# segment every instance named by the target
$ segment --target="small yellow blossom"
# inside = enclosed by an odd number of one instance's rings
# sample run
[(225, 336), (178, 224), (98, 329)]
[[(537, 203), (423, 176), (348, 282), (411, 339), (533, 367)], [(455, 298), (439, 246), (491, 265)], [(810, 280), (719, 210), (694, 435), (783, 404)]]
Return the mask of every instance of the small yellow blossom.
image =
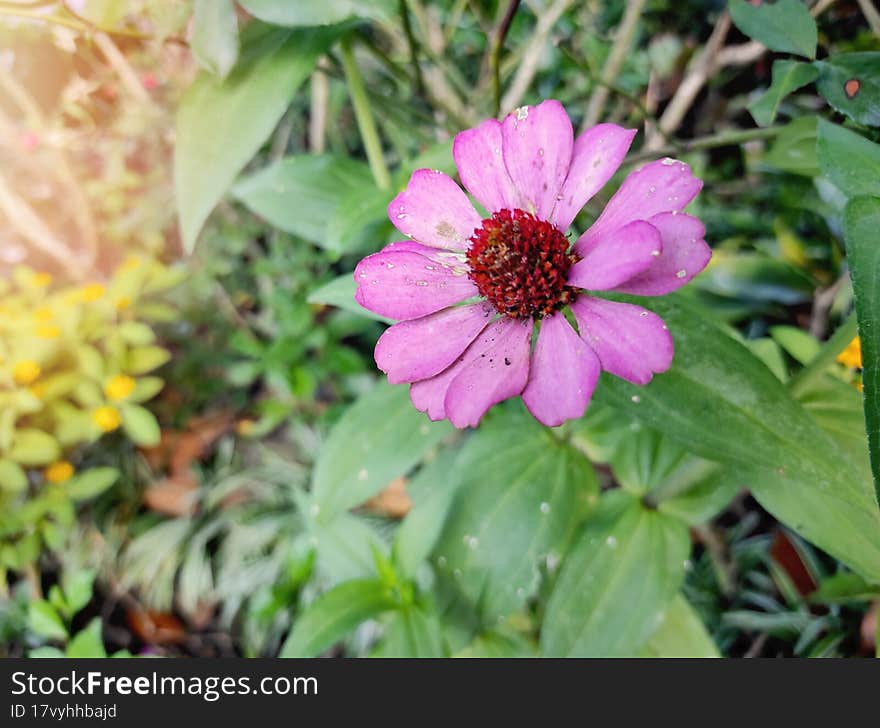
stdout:
[(846, 367), (851, 368), (862, 368), (862, 355), (860, 337), (855, 337), (843, 351), (837, 356), (837, 361)]
[(52, 284), (53, 277), (50, 273), (44, 272), (35, 272), (32, 277), (32, 284), (37, 287), (45, 288)]
[(127, 296), (123, 296), (118, 298), (115, 305), (118, 311), (122, 311), (128, 309), (131, 305), (131, 298)]
[(36, 333), (39, 338), (46, 339), (54, 339), (60, 337), (61, 331), (58, 326), (51, 324), (42, 324), (36, 328)]
[(99, 283), (94, 283), (86, 285), (82, 289), (82, 297), (85, 302), (93, 302), (99, 300), (105, 295), (106, 289), (104, 285)]
[(40, 307), (34, 311), (34, 317), (37, 321), (42, 322), (47, 322), (51, 321), (54, 317), (54, 312), (48, 307)]
[(138, 268), (141, 264), (141, 257), (134, 255), (128, 257), (124, 260), (120, 266), (120, 270), (126, 271), (131, 270)]
[(255, 427), (255, 423), (253, 420), (245, 418), (238, 421), (236, 425), (236, 431), (238, 435), (245, 437), (250, 436), (254, 431)]
[(34, 383), (41, 374), (41, 367), (37, 362), (30, 360), (24, 360), (19, 362), (14, 366), (13, 373), (13, 377), (16, 383), (22, 385), (29, 385)]
[(29, 387), (29, 390), (32, 395), (38, 399), (42, 400), (46, 394), (46, 387), (45, 383), (41, 382), (37, 382)]
[(61, 484), (69, 480), (74, 475), (75, 470), (72, 464), (66, 461), (58, 461), (45, 468), (43, 475), (47, 481), (54, 484)]
[(109, 406), (103, 406), (96, 409), (92, 412), (92, 420), (102, 432), (108, 433), (118, 429), (122, 420), (119, 412), (115, 407)]
[(126, 399), (135, 389), (136, 383), (132, 377), (124, 375), (119, 375), (113, 377), (106, 382), (103, 390), (110, 401), (118, 401)]

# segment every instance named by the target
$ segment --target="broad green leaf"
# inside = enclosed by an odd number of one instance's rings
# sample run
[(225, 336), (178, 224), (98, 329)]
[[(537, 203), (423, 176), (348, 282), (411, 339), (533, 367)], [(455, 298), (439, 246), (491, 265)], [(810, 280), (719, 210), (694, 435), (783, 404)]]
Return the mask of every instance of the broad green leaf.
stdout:
[(454, 657), (469, 658), (512, 658), (537, 657), (537, 650), (535, 646), (521, 635), (510, 630), (493, 630), (479, 635), (469, 644), (457, 653)]
[(849, 197), (867, 195), (880, 196), (880, 146), (870, 141), (853, 131), (820, 119), (818, 130), (817, 152), (822, 171), (841, 191)]
[(405, 475), (435, 446), (453, 430), (447, 422), (432, 423), (411, 405), (407, 386), (391, 386), (382, 381), (346, 411), (333, 428), (317, 459), (313, 477), (314, 504), (320, 509), (319, 518), (327, 521), (337, 514), (364, 502), (390, 483), (394, 478)]
[(388, 323), (394, 323), (391, 319), (384, 318), (360, 306), (354, 298), (357, 286), (352, 274), (344, 274), (311, 292), (308, 297), (308, 302), (330, 305), (376, 320)]
[(273, 29), (255, 24), (243, 45), (240, 63), (224, 82), (204, 71), (189, 88), (180, 103), (177, 114), (174, 181), (184, 249), (191, 252), (205, 220), (241, 170), (263, 144), (287, 108), (299, 87), (311, 72), (319, 56), (329, 48), (344, 29), (337, 26), (317, 29), (290, 30)]
[(750, 487), (764, 508), (812, 542), (871, 579), (880, 576), (880, 515), (870, 482), (860, 477), (857, 469), (771, 372), (740, 343), (706, 318), (687, 309), (675, 296), (647, 301), (647, 305), (664, 318), (675, 340), (676, 353), (671, 370), (655, 377), (650, 386), (638, 387), (605, 375), (595, 395), (598, 400), (615, 405), (706, 458), (733, 462), (737, 487)]
[(434, 612), (422, 607), (413, 607), (390, 613), (382, 641), (373, 656), (387, 658), (436, 658), (446, 656), (444, 647), (442, 627), (438, 617)]
[(221, 78), (225, 78), (235, 64), (239, 53), (238, 29), (235, 5), (234, 0), (194, 0), (193, 9), (191, 48), (194, 56), (202, 67)]
[(56, 647), (44, 646), (28, 651), (28, 658), (41, 659), (54, 659), (66, 657), (65, 653)]
[(62, 575), (63, 590), (66, 602), (72, 616), (81, 610), (92, 599), (95, 572), (91, 570), (79, 570), (71, 571), (65, 570)]
[(880, 597), (880, 583), (871, 584), (857, 574), (849, 572), (841, 572), (822, 580), (817, 589), (809, 595), (809, 602), (816, 604), (844, 604), (852, 602), (872, 601)]
[(303, 155), (285, 158), (237, 182), (231, 191), (234, 196), (273, 225), (323, 247), (330, 248), (327, 232), (328, 226), (341, 209), (341, 203), (348, 194), (374, 185), (367, 164), (346, 157), (327, 155), (314, 156)]
[(696, 612), (683, 596), (678, 595), (671, 603), (663, 615), (662, 621), (659, 627), (650, 637), (641, 651), (641, 655), (645, 657), (668, 658), (713, 658), (720, 657), (719, 651)]
[(93, 498), (106, 490), (116, 482), (120, 474), (116, 468), (108, 467), (91, 468), (75, 475), (64, 484), (65, 493), (74, 501), (79, 501)]
[(794, 53), (811, 59), (815, 57), (817, 41), (817, 27), (803, 0), (779, 0), (755, 4), (742, 0), (730, 0), (728, 5), (732, 19), (740, 31), (774, 51)]
[(686, 457), (686, 452), (680, 444), (665, 437), (656, 430), (641, 426), (638, 431), (622, 440), (610, 463), (615, 478), (624, 489), (635, 495), (641, 495), (661, 482), (675, 470)]
[[(351, 253), (356, 252), (373, 252), (380, 241), (387, 240), (391, 225), (388, 219), (387, 209), (395, 193), (394, 189), (380, 190), (372, 181), (348, 192), (341, 196), (335, 215), (327, 221), (324, 247), (331, 251)], [(383, 230), (384, 225), (388, 230)]]
[(18, 492), (27, 488), (28, 482), (27, 476), (23, 468), (19, 464), (8, 459), (0, 459), (0, 490), (4, 490), (12, 492)]
[(806, 302), (812, 298), (814, 284), (808, 277), (789, 263), (758, 254), (727, 254), (722, 252), (715, 255), (710, 265), (694, 282), (699, 288), (720, 295), (735, 298), (739, 300), (761, 302), (770, 301), (790, 305)]
[(375, 573), (374, 550), (382, 550), (384, 545), (379, 535), (364, 519), (350, 513), (341, 513), (327, 523), (319, 519), (313, 519), (309, 525), (309, 535), (317, 556), (316, 569), (324, 583), (332, 585), (351, 579), (362, 578)]
[(102, 634), (102, 623), (100, 617), (95, 617), (86, 627), (71, 638), (66, 649), (66, 658), (103, 658), (107, 656), (103, 643)]
[(652, 489), (649, 496), (659, 502), (658, 509), (693, 525), (704, 523), (716, 515), (728, 505), (740, 487), (725, 475), (725, 465), (693, 456), (689, 456)]
[(68, 632), (56, 610), (46, 600), (35, 600), (28, 605), (28, 628), (33, 632), (43, 638), (54, 640), (67, 640)]
[(542, 653), (547, 656), (608, 657), (634, 656), (658, 627), (684, 577), (684, 563), (690, 548), (687, 526), (678, 520), (643, 507), (638, 500), (622, 491), (613, 491), (602, 498), (597, 512), (586, 524), (573, 547), (564, 560), (558, 580), (548, 602), (541, 635)]
[(772, 83), (766, 92), (757, 100), (749, 105), (749, 110), (758, 125), (765, 126), (772, 124), (775, 119), (778, 107), (783, 99), (790, 94), (815, 80), (819, 72), (813, 65), (796, 61), (781, 59), (774, 61), (772, 72)]
[(125, 432), (135, 444), (141, 447), (154, 447), (159, 444), (161, 437), (161, 431), (155, 416), (146, 409), (137, 405), (127, 404), (120, 408), (122, 419), (122, 426)]
[(394, 15), (396, 3), (391, 0), (240, 0), (240, 4), (252, 15), (266, 22), (283, 26), (314, 26), (332, 24), (351, 18), (360, 18), (380, 20), (390, 20)]
[(394, 547), (395, 561), (402, 575), (410, 578), (414, 576), (419, 565), (429, 556), (442, 532), (456, 489), (454, 483), (450, 482), (449, 476), (454, 460), (454, 452), (446, 451), (431, 463), (424, 466), (408, 485), (407, 491), (413, 495), (424, 490), (424, 495), (418, 500), (404, 519), (396, 533)]
[(812, 360), (820, 350), (820, 344), (812, 335), (801, 329), (791, 326), (780, 326), (772, 326), (769, 331), (772, 338), (790, 355), (801, 364), (805, 364)]
[(772, 146), (764, 156), (762, 161), (767, 165), (785, 171), (809, 177), (814, 177), (820, 173), (816, 150), (817, 124), (817, 117), (800, 117), (789, 123), (779, 135)]
[(395, 608), (395, 603), (386, 585), (376, 579), (362, 579), (344, 582), (321, 595), (298, 616), (281, 652), (280, 657), (314, 657), (338, 642), (365, 620), (376, 617), (384, 612)]
[(880, 493), (880, 246), (877, 241), (880, 228), (880, 198), (858, 197), (848, 203), (844, 216), (844, 234), (850, 271), (852, 277), (862, 351), (863, 370), (862, 377), (866, 426), (875, 486)]
[(489, 623), (518, 609), (534, 594), (540, 582), (540, 567), (558, 562), (578, 525), (594, 506), (598, 489), (596, 477), (588, 461), (572, 447), (557, 440), (550, 432), (523, 411), (507, 407), (472, 435), (462, 450), (450, 476), (456, 483), (456, 493), (440, 539), (434, 550), (439, 573), (451, 581), (466, 597), (479, 606), (480, 612)]
[(818, 89), (832, 107), (860, 124), (867, 126), (880, 126), (880, 52), (860, 52), (856, 53), (837, 54), (815, 64), (819, 68)]
[(40, 430), (32, 428), (16, 430), (11, 447), (6, 454), (6, 458), (24, 466), (36, 467), (48, 464), (59, 459), (61, 455), (61, 451), (57, 442), (52, 436)]

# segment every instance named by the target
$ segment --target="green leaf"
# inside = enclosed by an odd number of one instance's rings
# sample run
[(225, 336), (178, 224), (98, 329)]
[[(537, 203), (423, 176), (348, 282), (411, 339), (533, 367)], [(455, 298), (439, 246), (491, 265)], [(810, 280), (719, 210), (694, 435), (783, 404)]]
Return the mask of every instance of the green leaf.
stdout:
[(91, 570), (79, 570), (73, 571), (65, 570), (62, 575), (63, 590), (67, 606), (72, 616), (81, 610), (92, 599), (95, 572)]
[(323, 247), (330, 248), (326, 229), (340, 209), (340, 204), (348, 193), (366, 188), (374, 187), (368, 165), (346, 157), (327, 155), (314, 156), (300, 155), (285, 158), (237, 182), (231, 191), (234, 196), (273, 225)]
[(880, 126), (880, 52), (860, 52), (856, 53), (837, 54), (815, 64), (819, 70), (818, 89), (832, 107), (858, 123), (867, 126)]
[(711, 265), (693, 282), (701, 289), (720, 295), (747, 301), (763, 302), (770, 301), (792, 305), (810, 300), (813, 294), (814, 284), (810, 278), (786, 261), (778, 260), (759, 254), (734, 254), (716, 253)]
[(394, 323), (391, 319), (380, 316), (360, 306), (354, 298), (357, 286), (352, 274), (345, 274), (312, 291), (307, 298), (308, 303), (313, 303), (330, 305), (379, 321), (387, 323)]
[(135, 444), (141, 447), (154, 447), (159, 444), (161, 437), (161, 431), (158, 423), (154, 415), (144, 408), (137, 405), (126, 404), (121, 407), (122, 425), (125, 432)]
[(814, 604), (844, 604), (855, 602), (871, 601), (880, 597), (880, 584), (871, 584), (857, 574), (849, 572), (840, 572), (830, 577), (823, 579), (816, 590), (809, 597), (809, 601)]
[(170, 353), (166, 350), (157, 346), (144, 346), (131, 349), (128, 354), (126, 371), (134, 375), (145, 374), (160, 367), (169, 361), (171, 357)]
[(376, 579), (361, 579), (344, 582), (321, 595), (299, 615), (281, 651), (280, 657), (311, 657), (316, 656), (342, 639), (361, 623), (395, 607), (395, 603), (386, 585)]
[(327, 521), (337, 514), (364, 502), (390, 483), (394, 478), (405, 475), (444, 437), (453, 430), (447, 422), (432, 423), (411, 405), (407, 386), (391, 386), (382, 381), (349, 408), (333, 428), (317, 459), (313, 477), (314, 503), (320, 510), (320, 518)]
[(816, 356), (820, 349), (820, 344), (812, 335), (801, 329), (791, 326), (780, 326), (770, 327), (769, 332), (772, 338), (790, 355), (801, 364), (806, 364)]
[(737, 487), (750, 487), (762, 506), (809, 540), (870, 578), (880, 577), (880, 515), (870, 482), (863, 478), (828, 436), (771, 372), (749, 350), (708, 319), (684, 307), (675, 296), (643, 302), (664, 318), (675, 340), (676, 352), (672, 368), (642, 388), (605, 375), (594, 396), (600, 401), (614, 405), (682, 443), (693, 452), (713, 460), (733, 462)]
[(665, 437), (655, 430), (650, 428), (640, 427), (638, 431), (622, 440), (610, 462), (615, 478), (624, 489), (635, 495), (641, 495), (661, 482), (680, 465), (686, 456), (686, 451), (676, 442)]
[(67, 639), (68, 633), (59, 615), (49, 602), (42, 600), (35, 600), (28, 605), (28, 628), (37, 635), (46, 639), (63, 641)]
[(771, 85), (761, 98), (751, 103), (748, 108), (756, 122), (760, 126), (768, 126), (774, 122), (779, 104), (786, 96), (815, 80), (818, 76), (819, 72), (813, 65), (795, 61), (781, 59), (774, 61), (772, 72), (772, 81)]
[(850, 271), (852, 277), (862, 351), (863, 370), (862, 377), (866, 426), (875, 487), (880, 493), (880, 247), (877, 236), (880, 229), (880, 198), (858, 197), (849, 202), (844, 213), (844, 234)]
[(134, 346), (147, 346), (155, 342), (156, 336), (151, 327), (144, 323), (131, 321), (121, 324), (117, 330), (121, 337), (128, 343)]
[(102, 623), (100, 617), (94, 617), (86, 627), (71, 638), (66, 649), (66, 658), (103, 658), (107, 657), (102, 638)]
[(438, 617), (434, 612), (421, 607), (412, 607), (407, 609), (394, 612), (390, 615), (381, 644), (373, 656), (387, 658), (437, 658), (446, 656), (443, 641), (442, 627)]
[(395, 536), (394, 549), (395, 561), (401, 574), (409, 578), (414, 576), (419, 565), (429, 556), (442, 532), (456, 490), (449, 477), (454, 457), (453, 452), (444, 452), (433, 462), (424, 466), (408, 485), (407, 492), (414, 494), (424, 489), (426, 494), (416, 502), (401, 524)]
[(711, 658), (720, 657), (719, 651), (696, 612), (683, 596), (677, 595), (664, 614), (660, 627), (651, 636), (641, 651), (641, 656), (665, 658)]
[(252, 15), (266, 22), (283, 26), (314, 26), (336, 23), (354, 17), (379, 20), (388, 20), (393, 17), (396, 5), (392, 0), (297, 0), (293, 3), (289, 0), (240, 0), (240, 4)]
[(27, 488), (28, 482), (27, 475), (21, 466), (9, 459), (0, 459), (0, 490), (4, 490), (10, 492), (19, 492)]
[(880, 196), (880, 146), (870, 141), (853, 131), (820, 119), (818, 130), (817, 152), (822, 171), (841, 191), (849, 197), (867, 195)]
[(733, 21), (740, 31), (774, 51), (794, 53), (811, 59), (815, 57), (817, 41), (817, 27), (806, 6), (802, 0), (777, 0), (773, 2), (761, 2), (756, 5), (744, 0), (730, 0), (728, 7)]
[(785, 171), (809, 177), (814, 177), (820, 173), (816, 150), (817, 124), (817, 116), (799, 118), (789, 123), (779, 135), (769, 151), (764, 155), (763, 162), (767, 165)]
[(64, 484), (65, 491), (69, 498), (75, 501), (87, 500), (96, 496), (108, 489), (118, 480), (120, 473), (116, 468), (108, 467), (98, 467), (77, 474)]
[(602, 498), (598, 511), (587, 523), (573, 548), (564, 560), (558, 581), (548, 601), (541, 637), (542, 653), (548, 656), (615, 657), (635, 655), (648, 638), (658, 627), (684, 577), (684, 562), (688, 555), (690, 546), (687, 527), (680, 521), (644, 508), (637, 499), (621, 491), (613, 491)]
[(41, 659), (52, 659), (63, 658), (66, 656), (63, 651), (55, 647), (45, 646), (28, 651), (28, 658)]
[(193, 29), (190, 47), (199, 64), (209, 72), (222, 78), (226, 77), (236, 63), (239, 50), (237, 17), (234, 0), (194, 0), (192, 25)]
[(177, 114), (174, 170), (175, 188), (184, 248), (191, 253), (205, 220), (241, 170), (260, 148), (277, 124), (299, 87), (312, 71), (319, 56), (327, 50), (345, 29), (337, 26), (319, 29), (283, 30), (253, 24), (244, 41), (240, 63), (225, 81), (203, 72), (189, 88), (180, 103)]
[(479, 607), (481, 614), (488, 624), (518, 609), (535, 593), (540, 583), (540, 567), (558, 562), (578, 525), (593, 508), (597, 499), (598, 485), (594, 471), (582, 454), (559, 440), (524, 411), (505, 408), (472, 435), (463, 449), (450, 476), (456, 485), (456, 494), (439, 541), (433, 552), (439, 573), (451, 580), (462, 593)]
[(59, 459), (61, 454), (60, 447), (55, 439), (41, 430), (30, 428), (16, 430), (11, 447), (6, 454), (8, 459), (27, 467), (34, 467), (48, 464)]

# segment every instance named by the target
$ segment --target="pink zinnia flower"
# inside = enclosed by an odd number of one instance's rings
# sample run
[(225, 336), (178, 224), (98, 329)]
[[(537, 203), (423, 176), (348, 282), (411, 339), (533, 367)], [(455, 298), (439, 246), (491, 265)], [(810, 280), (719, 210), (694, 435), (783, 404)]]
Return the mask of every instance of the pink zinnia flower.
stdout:
[[(712, 253), (703, 239), (706, 230), (697, 218), (681, 212), (703, 186), (684, 162), (666, 159), (650, 163), (629, 175), (592, 226), (571, 245), (565, 233), (579, 211), (621, 165), (636, 132), (611, 124), (599, 124), (574, 139), (571, 122), (560, 102), (548, 100), (535, 107), (521, 107), (501, 122), (491, 119), (455, 136), (453, 154), (463, 186), (490, 214), (483, 219), (457, 184), (442, 172), (420, 168), (389, 206), (390, 220), (410, 240), (393, 243), (361, 261), (355, 270), (356, 300), (368, 310), (399, 321), (383, 334), (374, 350), (376, 363), (392, 383), (411, 383), (411, 402), (433, 420), (448, 418), (455, 427), (476, 426), (490, 406), (519, 394), (537, 420), (552, 427), (584, 414), (602, 369), (640, 386), (671, 366), (674, 342), (660, 317), (642, 307), (595, 297), (591, 291), (611, 291), (650, 296), (667, 294), (688, 282), (707, 265)], [(576, 332), (563, 312), (569, 307), (577, 324)], [(533, 328), (540, 327), (533, 347)]]

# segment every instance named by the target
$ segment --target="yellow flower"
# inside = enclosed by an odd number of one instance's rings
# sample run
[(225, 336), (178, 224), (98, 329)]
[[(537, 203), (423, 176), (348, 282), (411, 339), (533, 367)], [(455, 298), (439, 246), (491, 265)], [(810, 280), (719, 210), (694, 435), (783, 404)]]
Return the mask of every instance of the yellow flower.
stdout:
[(46, 388), (45, 384), (41, 382), (37, 382), (28, 388), (31, 394), (38, 399), (42, 400), (45, 396), (46, 392)]
[(131, 305), (131, 299), (127, 296), (123, 296), (118, 298), (115, 305), (118, 311), (122, 311), (128, 309)]
[(135, 255), (131, 255), (124, 260), (120, 266), (120, 270), (126, 271), (131, 270), (138, 268), (141, 264), (141, 258)]
[(253, 420), (245, 418), (238, 421), (236, 425), (236, 431), (240, 436), (247, 437), (254, 433), (255, 423)]
[(82, 292), (82, 297), (85, 302), (93, 302), (102, 298), (106, 292), (105, 285), (98, 283), (92, 283), (83, 287)]
[(862, 355), (860, 337), (855, 337), (843, 351), (837, 356), (837, 361), (846, 367), (851, 368), (862, 368)]
[(113, 377), (105, 383), (104, 391), (109, 400), (118, 401), (126, 399), (135, 389), (136, 383), (132, 377), (124, 375), (119, 375)]
[(37, 321), (42, 322), (46, 322), (51, 321), (54, 317), (54, 312), (48, 307), (40, 307), (34, 311), (34, 317)]
[(30, 360), (24, 360), (19, 362), (14, 366), (13, 373), (13, 377), (16, 383), (22, 385), (29, 385), (35, 382), (41, 373), (41, 367), (37, 362)]
[(43, 475), (47, 481), (54, 484), (60, 484), (69, 480), (74, 475), (75, 470), (71, 463), (64, 461), (58, 461), (45, 468)]
[(92, 412), (92, 420), (102, 432), (108, 433), (117, 429), (120, 425), (122, 420), (119, 412), (115, 407), (109, 406), (103, 406), (96, 409)]
[(35, 272), (32, 277), (32, 284), (37, 287), (44, 288), (50, 286), (53, 280), (53, 276), (49, 273), (45, 272)]
[(36, 328), (37, 337), (45, 339), (54, 339), (59, 337), (61, 333), (60, 328), (52, 324), (42, 324)]

